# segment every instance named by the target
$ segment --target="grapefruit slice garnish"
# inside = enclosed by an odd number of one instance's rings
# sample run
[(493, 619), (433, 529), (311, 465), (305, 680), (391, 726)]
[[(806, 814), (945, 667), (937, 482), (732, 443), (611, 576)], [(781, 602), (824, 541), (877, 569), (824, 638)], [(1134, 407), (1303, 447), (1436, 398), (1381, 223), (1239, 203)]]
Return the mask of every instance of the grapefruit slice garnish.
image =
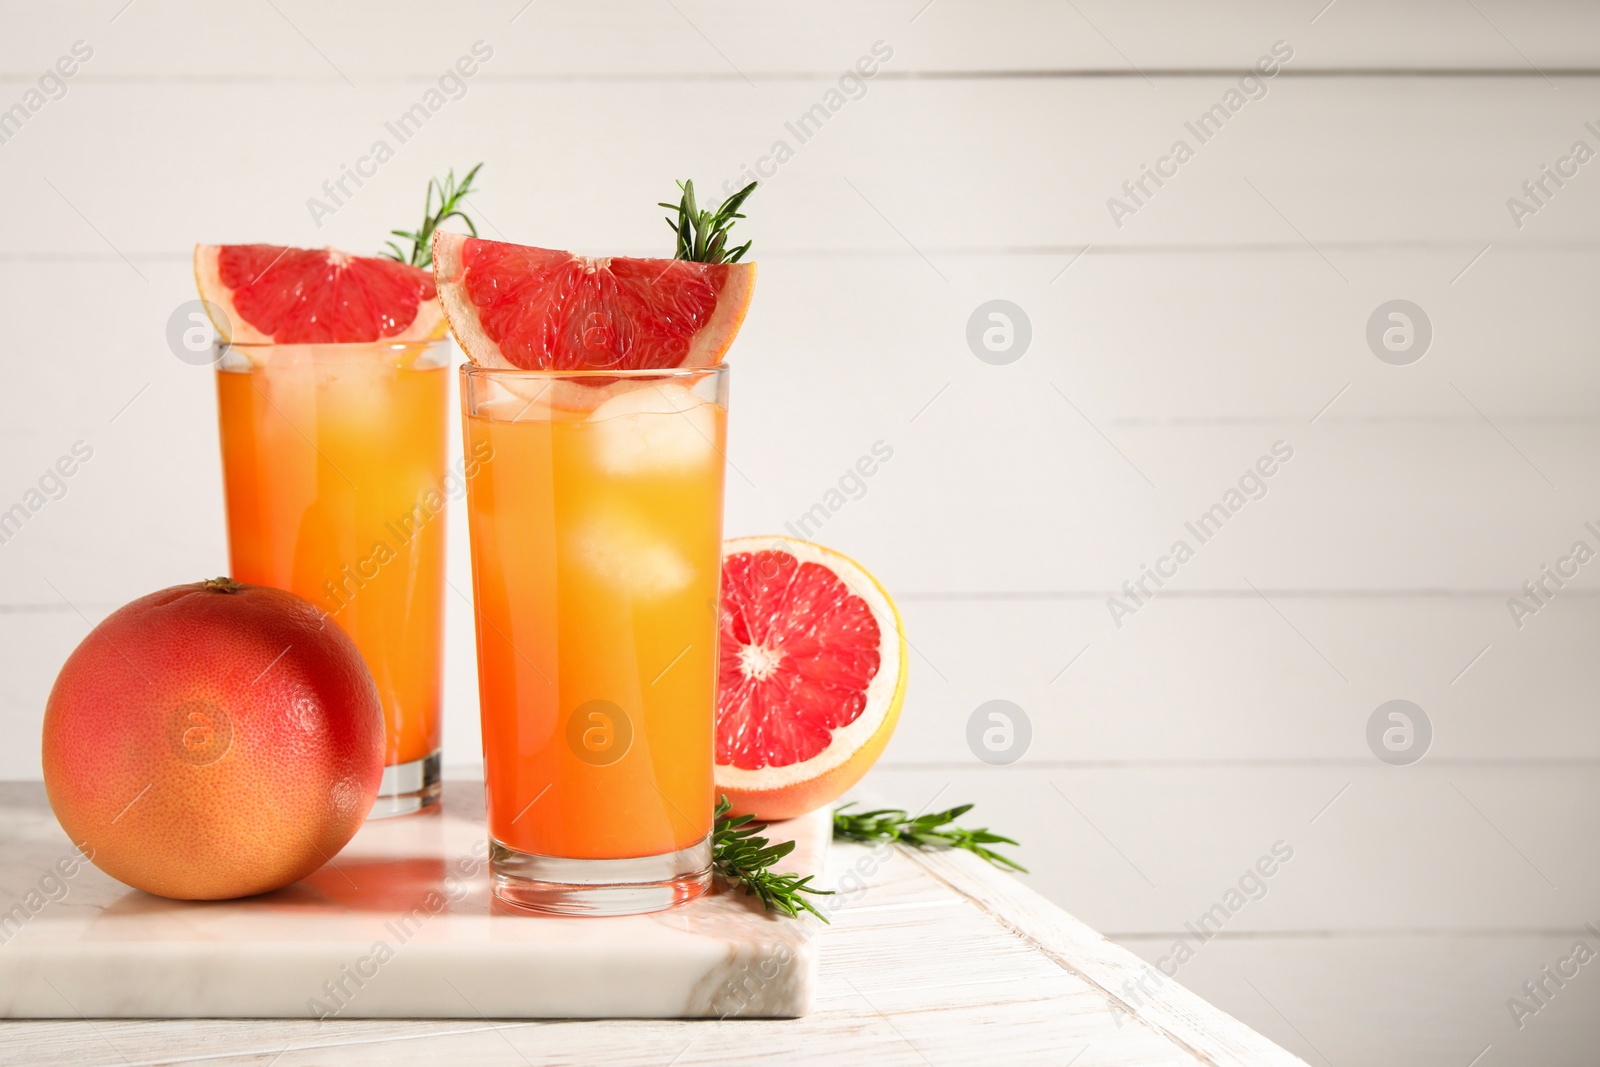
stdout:
[(907, 676), (906, 645), (898, 612), (883, 587), (854, 561), (829, 549), (785, 536), (729, 539), (723, 549), (715, 769), (716, 789), (731, 800), (734, 812), (771, 820), (791, 818), (827, 805), (853, 786), (881, 754), (894, 728), (903, 701)]
[(195, 246), (194, 265), (197, 286), (218, 331), (225, 342), (294, 344), (432, 340), (444, 336), (446, 326), (430, 272), (389, 259), (355, 256), (329, 248), (305, 249), (252, 243), (248, 245)]
[(746, 315), (755, 278), (755, 264), (613, 257), (591, 258), (566, 252), (486, 240), (438, 230), (433, 245), (434, 273), (451, 330), (473, 364), (489, 367), (552, 370), (626, 370), (710, 366), (721, 361)]

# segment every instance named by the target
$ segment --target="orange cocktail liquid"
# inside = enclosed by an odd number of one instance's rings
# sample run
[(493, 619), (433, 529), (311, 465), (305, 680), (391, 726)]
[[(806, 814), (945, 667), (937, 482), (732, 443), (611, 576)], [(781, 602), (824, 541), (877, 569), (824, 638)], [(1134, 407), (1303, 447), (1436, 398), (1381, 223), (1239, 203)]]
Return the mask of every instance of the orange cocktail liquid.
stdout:
[(238, 581), (287, 589), (328, 612), (355, 641), (375, 679), (385, 715), (386, 765), (407, 764), (436, 753), (440, 746), (440, 693), (445, 531), (446, 425), (449, 383), (448, 342), (408, 344), (230, 346), (218, 368), (217, 379), (232, 575)]
[(466, 448), (492, 456), (468, 483), (476, 602), (480, 692), (490, 836), (503, 847), (530, 855), (587, 860), (655, 856), (688, 848), (707, 837), (713, 814), (713, 739), (726, 407), (673, 386), (620, 381), (621, 395), (593, 411), (583, 410), (590, 386), (561, 381), (552, 393), (578, 406), (566, 409), (530, 387), (501, 394), (463, 370)]

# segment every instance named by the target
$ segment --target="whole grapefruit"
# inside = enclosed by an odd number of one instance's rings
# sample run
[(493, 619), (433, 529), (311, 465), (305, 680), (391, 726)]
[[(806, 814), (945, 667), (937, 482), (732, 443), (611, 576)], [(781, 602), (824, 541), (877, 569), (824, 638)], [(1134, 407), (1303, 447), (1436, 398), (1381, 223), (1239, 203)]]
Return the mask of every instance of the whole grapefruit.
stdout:
[(376, 797), (383, 770), (383, 720), (377, 689), (356, 646), (337, 624), (308, 602), (286, 591), (215, 579), (161, 590), (125, 605), (98, 624), (66, 660), (47, 701), (43, 729), (43, 772), (50, 803), (66, 834), (106, 873), (137, 889), (178, 899), (221, 899), (262, 893), (297, 881), (331, 859), (360, 827)]

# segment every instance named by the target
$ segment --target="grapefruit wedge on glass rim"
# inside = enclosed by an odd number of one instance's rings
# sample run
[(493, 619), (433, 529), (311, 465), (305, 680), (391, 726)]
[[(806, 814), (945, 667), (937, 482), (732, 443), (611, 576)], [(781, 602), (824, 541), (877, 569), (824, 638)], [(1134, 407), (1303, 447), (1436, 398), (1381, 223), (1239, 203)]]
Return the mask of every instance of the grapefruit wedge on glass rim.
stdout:
[(451, 331), (473, 364), (491, 368), (564, 371), (660, 369), (716, 365), (729, 348), (748, 310), (756, 269), (753, 263), (705, 263), (686, 260), (588, 256), (437, 231), (433, 243), (434, 274)]
[(716, 792), (729, 798), (733, 812), (771, 821), (795, 817), (828, 805), (852, 787), (883, 752), (897, 722), (907, 683), (907, 647), (898, 611), (882, 586), (853, 560), (827, 548), (789, 537), (763, 536), (727, 540), (723, 548), (715, 765)]
[(306, 249), (263, 244), (195, 246), (194, 270), (199, 293), (223, 342), (246, 344), (303, 344), (424, 341), (443, 337), (447, 328), (430, 272), (386, 258), (356, 256), (330, 248)]

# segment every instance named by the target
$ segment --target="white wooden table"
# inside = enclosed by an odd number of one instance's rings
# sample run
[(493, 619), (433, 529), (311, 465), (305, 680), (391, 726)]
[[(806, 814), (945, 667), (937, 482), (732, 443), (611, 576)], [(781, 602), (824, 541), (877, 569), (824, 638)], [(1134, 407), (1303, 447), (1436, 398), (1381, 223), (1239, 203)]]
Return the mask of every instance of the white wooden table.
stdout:
[[(13, 1021), (0, 1025), (0, 1064), (121, 1065), (160, 1063), (257, 1064), (408, 1063), (539, 1064), (718, 1064), (769, 1057), (788, 1063), (966, 1064), (989, 1058), (1006, 1063), (1258, 1065), (1303, 1063), (1012, 879), (967, 853), (925, 853), (891, 847), (839, 843), (830, 853), (826, 878), (842, 891), (829, 926), (817, 928), (822, 964), (816, 1009), (799, 1020), (628, 1021), (150, 1020)], [(59, 834), (37, 783), (16, 783), (2, 789), (8, 834), (27, 838)]]
[[(81, 439), (95, 455), (0, 547), (0, 778), (36, 778), (38, 715), (60, 664), (93, 624), (130, 598), (227, 569), (211, 370), (176, 357), (166, 324), (193, 296), (193, 242), (264, 240), (373, 252), (390, 227), (411, 224), (427, 177), (485, 160), (476, 208), (487, 236), (602, 254), (661, 255), (660, 201), (678, 176), (717, 190), (785, 140), (798, 150), (749, 202), (759, 291), (735, 351), (727, 532), (769, 533), (809, 512), (880, 439), (895, 456), (815, 536), (866, 564), (896, 596), (916, 651), (905, 714), (869, 785), (896, 804), (976, 802), (975, 818), (1021, 839), (1029, 884), (1155, 964), (1275, 840), (1292, 843), (1297, 857), (1178, 977), (1311, 1062), (1382, 1067), (1593, 1067), (1600, 1042), (1600, 979), (1582, 978), (1521, 1027), (1506, 1002), (1600, 919), (1599, 569), (1592, 566), (1520, 628), (1506, 602), (1600, 517), (1600, 377), (1591, 310), (1600, 276), (1600, 164), (1588, 163), (1533, 218), (1512, 219), (1507, 202), (1600, 120), (1600, 5), (1558, 0), (1222, 0), (1204, 5), (1132, 0), (809, 0), (756, 6), (731, 0), (473, 0), (443, 20), (433, 0), (360, 4), (80, 1), (12, 6), (0, 37), (3, 111), (82, 39), (95, 56), (0, 149), (0, 192), (16, 205), (0, 255), (0, 299), (11, 331), (0, 399), (0, 513), (13, 506)], [(902, 974), (873, 955), (884, 881), (824, 937), (824, 1000), (803, 1023), (670, 1027), (656, 1057), (750, 1059), (759, 1048), (816, 1049), (816, 1028), (859, 1033), (922, 1063), (839, 977), (847, 973), (933, 1063), (957, 1059)], [(1138, 617), (1114, 624), (1105, 605), (1278, 439), (1297, 455)], [(444, 758), (462, 770), (480, 749), (465, 514), (451, 513)], [(314, 220), (306, 206), (481, 38), (495, 57), (334, 216)], [(1107, 205), (1280, 39), (1295, 58), (1132, 217), (1112, 218)], [(1417, 701), (1437, 727), (1425, 760), (1395, 768), (1368, 750), (1367, 717), (1393, 697)], [(1032, 720), (1031, 746), (1016, 764), (994, 768), (968, 751), (967, 718), (990, 699), (1013, 700)], [(1434, 325), (1431, 350), (1408, 367), (1380, 361), (1364, 332), (1374, 309), (1396, 297), (1418, 303)], [(981, 363), (964, 335), (971, 314), (1001, 297), (1031, 316), (1031, 348), (1014, 364)], [(336, 1032), (200, 1025), (182, 1046), (259, 1062)], [(592, 1059), (640, 1025), (508, 1028), (529, 1058)], [(881, 40), (893, 54), (804, 145), (789, 129)], [(133, 1062), (161, 1057), (171, 1026), (102, 1025)], [(362, 1049), (423, 1028), (351, 1023), (334, 1038)], [(81, 1027), (66, 1040), (73, 1059), (123, 1060)], [(520, 1064), (501, 1036), (451, 1039)], [(62, 1030), (0, 1025), (0, 1043)]]

